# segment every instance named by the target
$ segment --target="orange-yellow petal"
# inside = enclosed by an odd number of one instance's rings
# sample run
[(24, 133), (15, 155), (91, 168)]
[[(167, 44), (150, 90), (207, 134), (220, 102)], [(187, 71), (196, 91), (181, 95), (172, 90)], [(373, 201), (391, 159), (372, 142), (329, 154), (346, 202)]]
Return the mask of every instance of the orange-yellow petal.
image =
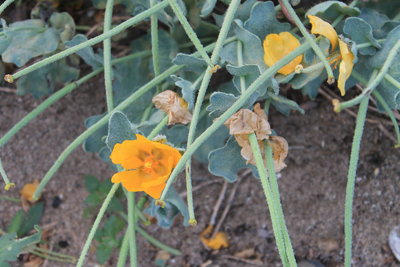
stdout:
[(340, 62), (339, 68), (338, 87), (343, 97), (345, 94), (345, 84), (348, 78), (350, 77), (354, 64), (353, 62), (355, 57), (348, 47), (347, 43), (339, 39), (339, 44), (340, 52), (342, 59), (341, 64)]
[(148, 194), (150, 196), (155, 199), (159, 199), (161, 196), (162, 192), (164, 189), (166, 185), (165, 181), (164, 183), (163, 183), (159, 185), (150, 187), (145, 189), (144, 192)]
[(333, 50), (337, 47), (338, 37), (336, 30), (334, 29), (332, 25), (327, 22), (316, 16), (310, 15), (308, 15), (308, 17), (312, 26), (311, 29), (311, 33), (314, 34), (319, 34), (329, 39)]
[[(284, 57), (300, 46), (299, 40), (289, 32), (282, 32), (278, 34), (271, 34), (267, 35), (263, 43), (264, 53), (264, 61), (266, 65), (271, 66), (276, 63)], [(303, 57), (301, 54), (286, 65), (277, 72), (282, 74), (287, 75), (295, 71), (296, 66), (302, 62)]]
[(139, 171), (124, 171), (116, 173), (112, 176), (111, 182), (114, 183), (122, 183), (122, 184), (125, 188), (127, 190), (132, 192), (143, 191), (143, 188), (142, 183), (144, 179), (140, 174)]
[(28, 201), (32, 203), (36, 202), (35, 201), (33, 198), (33, 195), (37, 188), (39, 184), (39, 182), (40, 181), (36, 180), (32, 183), (28, 183), (24, 185), (20, 192), (21, 196), (23, 199)]

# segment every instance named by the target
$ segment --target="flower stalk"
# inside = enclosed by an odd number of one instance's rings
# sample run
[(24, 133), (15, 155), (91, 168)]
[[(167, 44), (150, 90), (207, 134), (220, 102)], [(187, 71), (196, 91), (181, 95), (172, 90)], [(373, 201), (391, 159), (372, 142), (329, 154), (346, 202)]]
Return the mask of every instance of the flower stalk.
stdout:
[[(112, 111), (114, 105), (113, 96), (113, 92), (112, 81), (113, 71), (111, 65), (111, 38), (108, 38), (103, 41), (103, 45), (104, 51), (103, 50), (104, 64), (104, 75), (106, 95), (107, 111), (110, 112)], [(113, 8), (114, 4), (114, 0), (107, 0), (105, 9), (104, 20), (104, 27), (103, 34), (104, 34), (111, 30), (112, 18)]]

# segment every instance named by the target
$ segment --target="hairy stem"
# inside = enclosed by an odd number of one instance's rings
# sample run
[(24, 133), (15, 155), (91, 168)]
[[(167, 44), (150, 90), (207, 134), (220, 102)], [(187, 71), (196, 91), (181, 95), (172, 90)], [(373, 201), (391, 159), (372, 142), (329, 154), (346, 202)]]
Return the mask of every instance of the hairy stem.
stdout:
[[(114, 106), (113, 101), (113, 94), (112, 81), (113, 71), (111, 65), (111, 38), (108, 38), (103, 41), (104, 52), (103, 50), (104, 60), (104, 75), (106, 95), (107, 108), (108, 112), (111, 112)], [(105, 9), (104, 20), (104, 27), (103, 34), (111, 30), (113, 8), (114, 0), (107, 0)]]
[(126, 192), (128, 200), (128, 228), (129, 244), (130, 262), (130, 266), (132, 267), (136, 267), (137, 265), (137, 258), (136, 237), (136, 207), (134, 202), (135, 200), (135, 193), (133, 192)]

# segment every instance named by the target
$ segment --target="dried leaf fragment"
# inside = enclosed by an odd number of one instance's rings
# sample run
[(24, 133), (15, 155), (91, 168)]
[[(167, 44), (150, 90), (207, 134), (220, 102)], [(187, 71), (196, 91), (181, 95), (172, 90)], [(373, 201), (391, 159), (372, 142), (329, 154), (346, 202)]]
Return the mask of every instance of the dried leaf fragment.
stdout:
[(164, 111), (168, 116), (168, 125), (172, 125), (178, 123), (187, 124), (192, 120), (192, 115), (189, 111), (187, 102), (176, 93), (170, 90), (166, 90), (153, 97), (152, 102), (154, 103), (155, 107), (160, 109)]
[(241, 153), (242, 157), (246, 159), (248, 163), (255, 165), (255, 161), (248, 138), (248, 134), (255, 133), (257, 140), (266, 140), (272, 132), (265, 113), (261, 108), (258, 102), (254, 107), (254, 112), (248, 109), (242, 109), (237, 112), (223, 124), (229, 128), (229, 134), (234, 135), (237, 142), (242, 148)]
[(23, 201), (27, 201), (31, 203), (36, 203), (34, 202), (38, 201), (33, 199), (33, 195), (37, 188), (39, 184), (39, 182), (40, 181), (36, 180), (32, 183), (26, 183), (20, 191), (20, 194)]
[(274, 163), (275, 171), (278, 172), (280, 171), (287, 166), (284, 162), (287, 156), (288, 152), (288, 143), (285, 138), (278, 136), (271, 136), (270, 139), (270, 144), (272, 148), (273, 154)]
[(209, 225), (200, 235), (200, 239), (203, 244), (207, 247), (213, 250), (219, 250), (223, 248), (228, 248), (229, 244), (228, 238), (226, 234), (222, 232), (218, 232), (209, 238), (205, 237), (213, 231), (213, 225)]

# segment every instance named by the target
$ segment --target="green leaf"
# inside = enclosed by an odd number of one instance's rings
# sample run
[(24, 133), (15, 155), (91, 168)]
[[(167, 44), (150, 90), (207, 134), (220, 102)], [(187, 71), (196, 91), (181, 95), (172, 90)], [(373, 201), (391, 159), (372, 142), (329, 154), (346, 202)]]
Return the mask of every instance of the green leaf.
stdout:
[(54, 12), (51, 16), (49, 20), (51, 26), (59, 31), (60, 38), (62, 42), (68, 41), (69, 40), (74, 36), (75, 32), (75, 23), (73, 18), (66, 12), (58, 13), (59, 12)]
[[(259, 72), (263, 72), (267, 67), (264, 62), (264, 52), (262, 46), (261, 40), (254, 34), (247, 30), (242, 26), (240, 21), (236, 20), (233, 25), (233, 30), (237, 38), (242, 42), (243, 65), (257, 65), (259, 68)], [(237, 42), (233, 42), (228, 44), (222, 49), (221, 54), (221, 59), (228, 62), (233, 65), (238, 65), (238, 51)]]
[(344, 3), (340, 1), (325, 1), (323, 2), (318, 4), (313, 7), (306, 12), (305, 17), (307, 18), (308, 15), (314, 15), (331, 22), (339, 16), (343, 14), (349, 16), (357, 16), (361, 13), (359, 9), (355, 7), (351, 7)]
[(153, 200), (150, 206), (145, 209), (144, 212), (157, 219), (157, 223), (160, 227), (167, 228), (171, 227), (175, 219), (178, 214), (182, 214), (183, 218), (183, 223), (186, 227), (188, 224), (189, 216), (186, 204), (182, 199), (174, 187), (170, 187), (167, 193), (165, 198), (166, 206), (163, 208), (157, 205), (155, 205), (155, 201)]
[(96, 260), (97, 260), (99, 264), (104, 264), (110, 259), (112, 252), (114, 248), (112, 247), (107, 246), (102, 244), (99, 244), (96, 248)]
[(185, 71), (191, 71), (197, 73), (202, 73), (207, 67), (207, 63), (202, 59), (195, 57), (191, 55), (180, 53), (178, 53), (172, 62), (177, 65), (185, 65)]
[(19, 67), (21, 67), (27, 63), (31, 59), (38, 56), (49, 54), (57, 49), (59, 41), (59, 36), (56, 29), (52, 28), (47, 28), (42, 20), (27, 20), (13, 23), (3, 31), (10, 40), (10, 43), (6, 50), (2, 53), (2, 58), (4, 62), (13, 63)]
[(398, 40), (400, 39), (400, 26), (398, 26), (388, 33), (386, 40), (383, 44), (382, 47), (369, 61), (372, 68), (376, 68), (380, 69), (383, 65), (390, 51)]
[(249, 31), (258, 36), (260, 40), (264, 40), (267, 35), (273, 33), (278, 33), (290, 30), (290, 23), (281, 23), (277, 20), (275, 12), (275, 8), (273, 2), (269, 1), (262, 3), (258, 2), (253, 6), (250, 17), (244, 24), (244, 28)]
[(201, 11), (200, 16), (203, 17), (207, 17), (213, 10), (217, 2), (217, 0), (206, 0), (203, 5)]
[(210, 117), (215, 118), (219, 117), (222, 114), (238, 99), (235, 95), (221, 92), (213, 92), (210, 97), (210, 105), (205, 109), (210, 112), (209, 115)]
[(37, 226), (37, 233), (27, 237), (19, 239), (16, 239), (16, 233), (5, 234), (0, 237), (0, 266), (9, 266), (7, 262), (16, 260), (19, 254), (23, 252), (26, 248), (41, 241), (41, 230)]
[(193, 83), (180, 77), (173, 75), (171, 75), (171, 78), (175, 81), (175, 85), (181, 88), (181, 94), (183, 98), (188, 104), (189, 109), (192, 110), (194, 106), (195, 97), (195, 93), (197, 89), (193, 85)]
[[(89, 65), (94, 69), (95, 69), (99, 68), (103, 66), (103, 59), (102, 55), (98, 54), (95, 54), (93, 49), (91, 46), (80, 50), (76, 53), (83, 59), (85, 63)], [(71, 41), (67, 41), (63, 44), (68, 48), (75, 46), (88, 40), (86, 36), (82, 34), (78, 34), (73, 37)]]
[[(83, 146), (84, 150), (88, 152), (94, 153), (98, 153), (102, 148), (106, 146), (105, 141), (107, 134), (108, 125), (103, 125), (105, 126), (100, 127), (97, 131), (90, 136), (84, 141)], [(104, 114), (100, 115), (95, 115), (90, 117), (86, 119), (85, 124), (86, 128), (88, 128), (94, 124), (101, 119), (104, 115)]]
[(60, 60), (46, 66), (38, 69), (30, 73), (19, 78), (16, 83), (17, 87), (17, 92), (19, 95), (32, 94), (35, 98), (39, 98), (47, 95), (53, 92), (56, 86), (56, 85), (70, 82), (76, 79), (79, 75), (79, 69), (67, 65), (67, 61), (65, 58)]
[(237, 173), (242, 169), (250, 167), (255, 172), (255, 166), (246, 164), (246, 160), (242, 157), (240, 152), (241, 148), (237, 143), (234, 137), (231, 136), (227, 142), (223, 147), (216, 149), (210, 152), (209, 157), (209, 161), (208, 168), (210, 172), (214, 175), (222, 177), (229, 182), (233, 182), (237, 180)]
[(24, 216), (25, 214), (23, 210), (18, 210), (12, 219), (11, 223), (10, 224), (7, 229), (7, 232), (10, 233), (17, 233), (19, 230), (23, 222)]
[(108, 133), (106, 143), (111, 151), (117, 143), (121, 143), (126, 140), (136, 140), (135, 132), (136, 134), (136, 127), (130, 123), (126, 115), (121, 112), (117, 111), (112, 114), (109, 120), (108, 129)]
[(278, 111), (287, 116), (289, 115), (291, 110), (295, 110), (301, 112), (299, 113), (304, 114), (304, 110), (295, 102), (286, 98), (286, 97), (280, 95), (276, 95), (271, 93), (268, 93), (272, 100), (271, 104), (275, 107)]
[(33, 229), (34, 225), (35, 225), (39, 224), (41, 219), (43, 215), (44, 207), (44, 203), (42, 202), (37, 202), (37, 203), (30, 207), (27, 213), (25, 214), (23, 223), (21, 225), (18, 232), (17, 233), (18, 237), (21, 237), (28, 233), (29, 231)]
[(91, 193), (95, 192), (98, 188), (100, 184), (100, 183), (99, 179), (93, 176), (88, 175), (84, 177), (84, 181), (86, 190)]
[(380, 44), (374, 39), (372, 32), (372, 27), (366, 22), (360, 18), (350, 17), (345, 20), (343, 31), (346, 35), (348, 37), (357, 44), (366, 43), (370, 43), (372, 46), (359, 49), (360, 54), (365, 55), (374, 55), (376, 52), (376, 48), (381, 48)]

